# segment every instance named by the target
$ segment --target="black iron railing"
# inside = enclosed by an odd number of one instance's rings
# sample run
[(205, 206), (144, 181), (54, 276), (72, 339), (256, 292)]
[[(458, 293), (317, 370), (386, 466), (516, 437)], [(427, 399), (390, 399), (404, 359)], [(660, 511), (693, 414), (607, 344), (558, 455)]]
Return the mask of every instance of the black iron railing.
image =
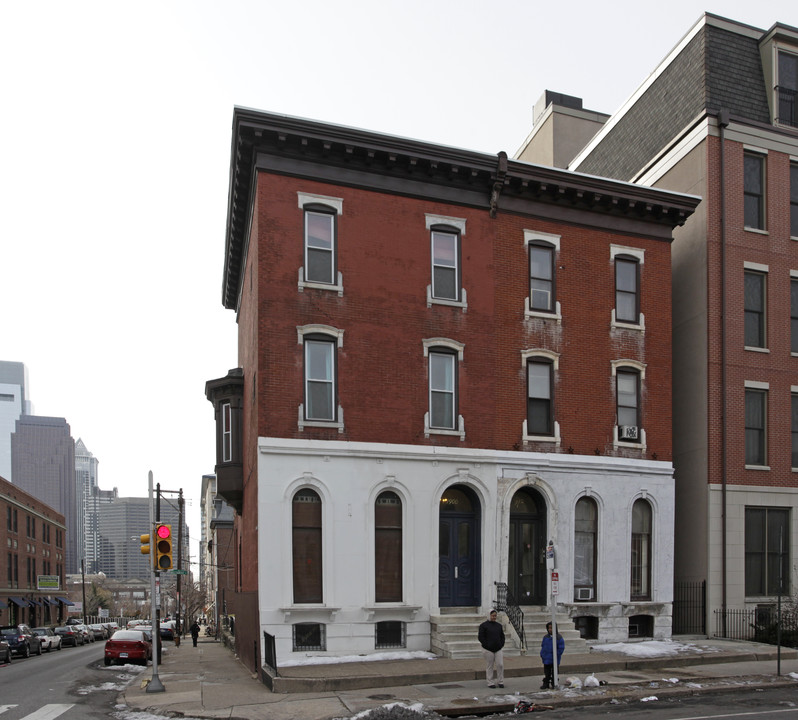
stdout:
[(673, 634), (693, 634), (706, 635), (706, 580), (694, 582), (676, 582), (674, 588), (673, 615)]
[(515, 630), (520, 642), (522, 651), (527, 649), (524, 629), (524, 614), (509, 589), (507, 584), (502, 582), (495, 582), (497, 593), (495, 608), (498, 611), (504, 612)]
[(776, 606), (769, 604), (747, 609), (737, 609), (715, 610), (715, 636), (733, 639), (747, 640), (776, 645), (779, 639), (782, 646), (798, 647), (798, 614), (794, 607), (784, 604), (780, 618)]
[(272, 671), (277, 672), (277, 666), (276, 655), (275, 640), (274, 636), (264, 631), (264, 664), (269, 667)]

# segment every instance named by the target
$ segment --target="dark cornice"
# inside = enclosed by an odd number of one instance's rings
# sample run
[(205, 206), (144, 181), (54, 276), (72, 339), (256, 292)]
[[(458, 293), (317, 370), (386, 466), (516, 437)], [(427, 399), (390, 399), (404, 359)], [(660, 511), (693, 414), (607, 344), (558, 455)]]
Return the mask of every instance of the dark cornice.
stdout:
[(598, 220), (596, 215), (612, 219), (612, 227), (618, 231), (647, 235), (670, 241), (672, 228), (683, 224), (696, 207), (700, 198), (518, 161), (507, 161), (505, 154), (491, 155), (292, 117), (238, 108), (234, 109), (222, 302), (225, 307), (236, 310), (249, 232), (255, 173), (260, 170), (291, 176), (327, 181), (343, 185), (485, 209), (492, 217), (498, 212), (512, 212), (580, 224), (606, 224), (608, 220)]

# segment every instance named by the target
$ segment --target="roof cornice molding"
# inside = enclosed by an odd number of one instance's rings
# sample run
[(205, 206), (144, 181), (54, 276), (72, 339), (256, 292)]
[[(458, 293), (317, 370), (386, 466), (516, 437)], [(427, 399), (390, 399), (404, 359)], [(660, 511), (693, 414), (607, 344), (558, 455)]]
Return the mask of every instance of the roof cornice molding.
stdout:
[(493, 155), (287, 116), (236, 108), (234, 112), (223, 290), (223, 305), (236, 310), (239, 303), (242, 266), (246, 253), (254, 199), (255, 175), (260, 170), (412, 197), (416, 197), (485, 209), (493, 214), (498, 211), (531, 212), (532, 205), (561, 206), (552, 216), (563, 217), (564, 209), (633, 218), (636, 230), (641, 222), (669, 229), (682, 224), (698, 204), (698, 198), (560, 169), (507, 160), (505, 152)]

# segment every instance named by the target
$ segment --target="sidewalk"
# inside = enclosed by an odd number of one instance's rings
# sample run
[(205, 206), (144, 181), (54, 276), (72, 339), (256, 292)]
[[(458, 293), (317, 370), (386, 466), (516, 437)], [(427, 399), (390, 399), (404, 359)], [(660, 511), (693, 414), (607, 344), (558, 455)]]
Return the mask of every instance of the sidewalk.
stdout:
[(383, 661), (290, 667), (282, 669), (273, 693), (242, 665), (229, 649), (210, 638), (201, 638), (196, 649), (188, 638), (179, 647), (166, 643), (158, 675), (166, 690), (161, 693), (146, 693), (146, 684), (152, 676), (151, 666), (121, 694), (120, 701), (135, 710), (166, 714), (176, 713), (187, 718), (263, 718), (266, 710), (270, 720), (333, 720), (394, 703), (417, 704), (446, 716), (510, 711), (519, 698), (554, 707), (594, 705), (614, 701), (637, 702), (653, 696), (660, 698), (711, 691), (725, 691), (798, 684), (788, 673), (798, 673), (798, 651), (781, 648), (781, 676), (777, 675), (777, 647), (747, 642), (703, 639), (685, 641), (707, 649), (703, 652), (672, 657), (638, 658), (612, 651), (565, 655), (560, 670), (560, 685), (571, 674), (583, 680), (590, 672), (607, 684), (597, 688), (538, 691), (542, 673), (537, 655), (505, 658), (505, 689), (488, 689), (481, 659), (455, 660), (448, 659)]

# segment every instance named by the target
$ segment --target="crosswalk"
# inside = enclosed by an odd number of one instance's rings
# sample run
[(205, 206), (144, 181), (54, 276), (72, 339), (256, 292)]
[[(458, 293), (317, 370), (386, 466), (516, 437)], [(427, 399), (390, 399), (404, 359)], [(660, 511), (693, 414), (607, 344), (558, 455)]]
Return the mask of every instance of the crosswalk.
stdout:
[[(54, 720), (74, 706), (74, 702), (67, 704), (48, 704), (31, 713), (26, 715), (18, 720)], [(0, 717), (8, 711), (18, 707), (18, 705), (0, 705)]]

